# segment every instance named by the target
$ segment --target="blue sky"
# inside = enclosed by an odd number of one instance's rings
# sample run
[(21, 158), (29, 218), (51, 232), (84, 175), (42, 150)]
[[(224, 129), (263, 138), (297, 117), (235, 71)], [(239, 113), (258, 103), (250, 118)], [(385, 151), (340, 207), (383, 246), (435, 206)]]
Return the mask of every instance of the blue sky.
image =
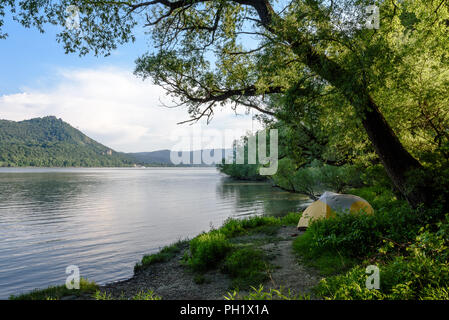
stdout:
[(56, 34), (61, 27), (48, 26), (44, 34), (33, 28), (29, 29), (25, 28), (16, 22), (7, 18), (5, 22), (4, 31), (9, 34), (9, 37), (0, 41), (0, 94), (8, 94), (20, 92), (24, 86), (36, 85), (36, 81), (43, 80), (51, 76), (55, 68), (65, 67), (70, 68), (97, 68), (101, 66), (114, 66), (129, 69), (132, 73), (135, 59), (141, 54), (146, 52), (150, 48), (146, 43), (145, 36), (141, 34), (135, 44), (130, 44), (120, 47), (111, 55), (107, 57), (96, 57), (91, 54), (80, 58), (77, 54), (65, 54), (62, 45), (56, 42)]
[[(258, 124), (252, 121), (250, 115), (245, 115), (243, 107), (237, 116), (230, 110), (225, 108), (222, 112), (217, 112), (213, 121), (207, 127), (204, 120), (193, 126), (179, 126), (175, 123), (188, 119), (186, 110), (164, 108), (159, 101), (169, 103), (162, 89), (153, 85), (149, 81), (143, 82), (132, 74), (136, 58), (151, 49), (146, 36), (137, 28), (137, 42), (120, 47), (108, 57), (95, 57), (91, 55), (80, 57), (76, 54), (65, 55), (62, 45), (56, 42), (57, 27), (49, 26), (43, 35), (35, 29), (27, 29), (13, 21), (6, 19), (3, 31), (10, 35), (4, 40), (0, 40), (0, 118), (17, 121), (49, 115), (54, 115), (66, 121), (98, 141), (118, 151), (131, 152), (179, 148), (189, 151), (191, 144), (198, 145), (185, 137), (198, 136), (202, 131), (203, 140), (201, 147), (229, 147), (231, 143), (229, 136), (238, 137), (251, 130), (259, 128)], [(227, 138), (219, 139), (220, 135)]]

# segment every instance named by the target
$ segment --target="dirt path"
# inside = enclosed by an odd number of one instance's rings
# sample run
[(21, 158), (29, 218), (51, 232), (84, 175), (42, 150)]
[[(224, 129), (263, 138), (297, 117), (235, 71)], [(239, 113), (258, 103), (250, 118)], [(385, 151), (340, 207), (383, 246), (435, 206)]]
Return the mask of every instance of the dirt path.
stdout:
[(215, 270), (209, 272), (204, 275), (204, 283), (199, 284), (195, 283), (195, 275), (187, 270), (188, 269), (180, 263), (183, 254), (179, 254), (169, 261), (152, 265), (128, 280), (107, 285), (102, 287), (101, 291), (112, 295), (113, 297), (118, 298), (122, 296), (126, 298), (132, 297), (140, 291), (152, 290), (165, 300), (179, 300), (183, 299), (192, 300), (212, 300), (223, 299), (223, 295), (228, 291), (231, 282), (227, 276)]
[(299, 294), (310, 293), (310, 289), (319, 282), (320, 278), (318, 274), (310, 271), (300, 264), (299, 265), (298, 260), (292, 249), (292, 241), (303, 232), (298, 232), (295, 227), (284, 227), (279, 230), (278, 236), (283, 239), (276, 243), (271, 243), (261, 247), (268, 252), (276, 255), (276, 257), (273, 261), (273, 264), (277, 266), (271, 273), (271, 280), (264, 286), (267, 288), (273, 288), (277, 289), (281, 286), (288, 290), (290, 289), (293, 294)]
[[(198, 300), (205, 300), (222, 299), (229, 290), (231, 282), (228, 276), (216, 270), (206, 273), (201, 284), (195, 282), (195, 274), (189, 272), (187, 268), (181, 264), (182, 252), (169, 261), (152, 265), (128, 280), (110, 284), (101, 287), (101, 291), (111, 295), (116, 298), (129, 298), (141, 291), (152, 290), (165, 300), (187, 299)], [(271, 274), (271, 280), (264, 284), (266, 288), (278, 288), (282, 286), (296, 294), (307, 293), (319, 281), (319, 277), (299, 264), (292, 250), (292, 242), (298, 234), (295, 227), (282, 227), (278, 233), (279, 241), (264, 245), (260, 247), (275, 258), (271, 261), (276, 267)]]

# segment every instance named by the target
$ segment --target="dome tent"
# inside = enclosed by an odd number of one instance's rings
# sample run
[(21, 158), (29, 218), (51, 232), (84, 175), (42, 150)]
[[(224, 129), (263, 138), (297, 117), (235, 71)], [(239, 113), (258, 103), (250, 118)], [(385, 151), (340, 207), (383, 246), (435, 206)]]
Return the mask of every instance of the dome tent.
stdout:
[(305, 230), (311, 221), (321, 218), (328, 218), (335, 215), (336, 212), (352, 213), (356, 213), (362, 210), (368, 214), (373, 214), (374, 210), (368, 202), (362, 198), (355, 195), (347, 194), (340, 194), (332, 192), (325, 192), (319, 199), (311, 204), (303, 213), (298, 223), (297, 229), (301, 230)]

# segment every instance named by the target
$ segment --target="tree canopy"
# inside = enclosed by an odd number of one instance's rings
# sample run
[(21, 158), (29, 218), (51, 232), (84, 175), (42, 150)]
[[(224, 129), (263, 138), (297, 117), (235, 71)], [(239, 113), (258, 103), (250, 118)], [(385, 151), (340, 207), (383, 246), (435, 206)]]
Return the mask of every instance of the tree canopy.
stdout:
[[(79, 11), (79, 28), (63, 28), (57, 38), (68, 53), (107, 55), (119, 45), (135, 40), (134, 28), (143, 26), (152, 39), (152, 48), (137, 59), (135, 73), (162, 86), (171, 94), (176, 105), (187, 107), (193, 122), (205, 117), (210, 121), (216, 108), (241, 105), (252, 108), (277, 119), (305, 134), (325, 132), (325, 144), (346, 153), (372, 153), (379, 158), (395, 185), (411, 204), (428, 203), (434, 199), (433, 178), (422, 172), (429, 165), (447, 166), (449, 151), (448, 111), (449, 51), (449, 2), (445, 0), (376, 1), (360, 0), (304, 0), (282, 1), (258, 0), (186, 0), (118, 1), (19, 1), (7, 0), (0, 3), (0, 17), (9, 9), (16, 20), (28, 27), (34, 26), (43, 32), (46, 22), (65, 26), (70, 14), (67, 6), (76, 5)], [(380, 28), (367, 28), (366, 23), (372, 13), (366, 8), (375, 4), (379, 10)]]
[(4, 120), (0, 120), (0, 167), (32, 166), (49, 167), (115, 167), (130, 166), (134, 163), (134, 159), (125, 154), (116, 152), (105, 146), (93, 140), (65, 122), (52, 116), (32, 119), (18, 122)]

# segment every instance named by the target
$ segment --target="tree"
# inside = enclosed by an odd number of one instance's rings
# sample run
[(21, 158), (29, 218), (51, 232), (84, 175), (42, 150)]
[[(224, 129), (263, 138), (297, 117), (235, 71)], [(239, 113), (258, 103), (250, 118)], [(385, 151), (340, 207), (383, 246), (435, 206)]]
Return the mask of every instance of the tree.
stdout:
[[(305, 106), (321, 95), (323, 87), (330, 89), (350, 106), (356, 116), (347, 120), (360, 122), (392, 181), (412, 206), (431, 204), (436, 194), (432, 177), (426, 175), (424, 167), (405, 147), (385, 116), (403, 102), (391, 97), (389, 102), (380, 94), (400, 84), (407, 86), (407, 81), (400, 81), (391, 76), (397, 65), (414, 58), (413, 44), (431, 45), (430, 58), (448, 65), (449, 2), (443, 0), (377, 1), (381, 17), (380, 30), (362, 28), (367, 18), (365, 7), (372, 4), (371, 0), (343, 0), (339, 1), (301, 0), (275, 2), (267, 0), (167, 0), (137, 1), (24, 1), (17, 4), (11, 0), (0, 3), (0, 16), (8, 5), (16, 14), (16, 19), (26, 26), (35, 25), (41, 30), (46, 22), (64, 25), (67, 17), (66, 9), (69, 4), (76, 4), (80, 11), (80, 29), (62, 31), (57, 40), (63, 42), (67, 52), (107, 54), (119, 44), (134, 40), (132, 30), (141, 21), (151, 32), (155, 51), (144, 55), (137, 60), (136, 75), (151, 79), (168, 90), (180, 106), (187, 106), (193, 122), (205, 117), (210, 121), (217, 106), (243, 105), (276, 117), (276, 109), (270, 109), (266, 102), (268, 96), (286, 94), (302, 97)], [(438, 138), (444, 138), (445, 131), (438, 127)], [(424, 99), (420, 105), (432, 103), (432, 99)], [(384, 75), (390, 76), (391, 84), (382, 79)], [(428, 126), (435, 126), (435, 122), (427, 121)]]

